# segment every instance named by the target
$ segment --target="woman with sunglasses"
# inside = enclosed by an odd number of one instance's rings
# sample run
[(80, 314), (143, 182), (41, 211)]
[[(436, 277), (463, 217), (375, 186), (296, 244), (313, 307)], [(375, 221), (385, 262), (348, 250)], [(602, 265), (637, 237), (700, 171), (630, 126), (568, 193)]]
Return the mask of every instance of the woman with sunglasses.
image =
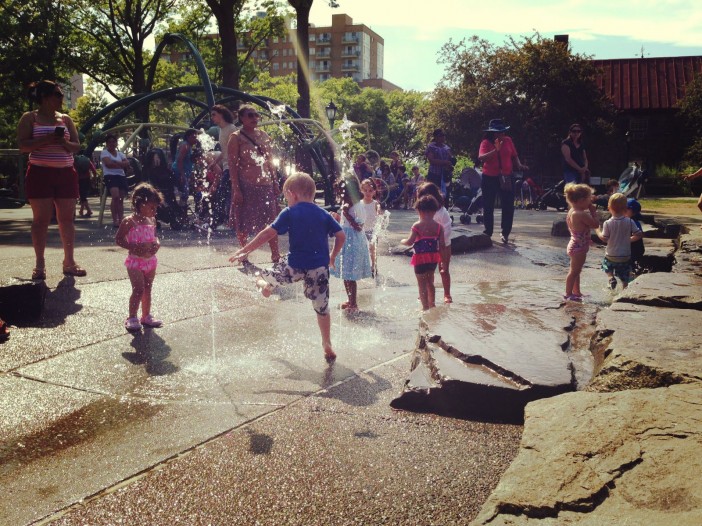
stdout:
[(79, 196), (78, 177), (74, 167), (73, 155), (80, 150), (80, 144), (77, 129), (69, 116), (61, 112), (64, 95), (59, 85), (51, 81), (44, 80), (30, 85), (28, 94), (30, 101), (38, 105), (38, 109), (23, 114), (18, 123), (17, 135), (20, 152), (29, 154), (29, 162), (25, 180), (25, 193), (32, 209), (33, 217), (31, 231), (36, 260), (32, 276), (34, 280), (46, 280), (45, 250), (49, 224), (55, 211), (64, 252), (63, 274), (73, 276), (86, 276), (86, 271), (77, 264), (74, 258), (75, 229), (74, 224), (75, 203)]
[(578, 184), (580, 183), (589, 184), (589, 176), (588, 161), (584, 145), (582, 141), (582, 125), (575, 123), (570, 126), (568, 137), (562, 141), (561, 148), (564, 178), (565, 184), (572, 183)]
[[(249, 236), (255, 235), (274, 221), (278, 213), (278, 198), (280, 191), (276, 177), (276, 172), (271, 161), (270, 137), (264, 131), (257, 129), (260, 116), (252, 105), (242, 105), (237, 113), (242, 128), (231, 134), (227, 146), (227, 154), (232, 191), (232, 201), (230, 217), (230, 223), (235, 230), (240, 246), (246, 246)], [(272, 262), (280, 261), (277, 236), (269, 241)]]

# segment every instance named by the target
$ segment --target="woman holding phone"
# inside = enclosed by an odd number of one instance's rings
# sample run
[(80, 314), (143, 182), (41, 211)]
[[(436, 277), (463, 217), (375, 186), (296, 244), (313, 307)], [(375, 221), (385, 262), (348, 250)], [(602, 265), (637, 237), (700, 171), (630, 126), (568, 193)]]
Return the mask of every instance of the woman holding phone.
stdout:
[(29, 86), (28, 96), (31, 102), (38, 104), (38, 109), (23, 114), (18, 123), (17, 135), (20, 152), (29, 154), (29, 162), (25, 180), (25, 193), (32, 209), (33, 217), (31, 231), (36, 260), (32, 275), (33, 280), (42, 280), (46, 279), (45, 251), (49, 224), (55, 211), (64, 252), (63, 274), (73, 276), (86, 276), (86, 271), (77, 264), (74, 258), (75, 229), (74, 224), (75, 203), (79, 196), (78, 177), (74, 167), (73, 154), (80, 149), (77, 129), (69, 116), (60, 112), (64, 95), (59, 85), (51, 81), (44, 80)]

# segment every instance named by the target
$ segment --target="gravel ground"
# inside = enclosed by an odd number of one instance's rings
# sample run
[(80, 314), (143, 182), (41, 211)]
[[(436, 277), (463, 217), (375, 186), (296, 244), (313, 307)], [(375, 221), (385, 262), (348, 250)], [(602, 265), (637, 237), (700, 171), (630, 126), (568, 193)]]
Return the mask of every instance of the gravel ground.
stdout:
[(344, 525), (359, 524), (434, 525), (469, 524), (516, 455), (522, 426), (476, 422), (429, 415), (393, 411), (388, 404), (400, 391), (410, 363), (406, 355), (239, 428), (169, 462), (122, 486), (74, 507), (52, 524), (61, 525), (150, 525), (173, 524), (204, 525)]

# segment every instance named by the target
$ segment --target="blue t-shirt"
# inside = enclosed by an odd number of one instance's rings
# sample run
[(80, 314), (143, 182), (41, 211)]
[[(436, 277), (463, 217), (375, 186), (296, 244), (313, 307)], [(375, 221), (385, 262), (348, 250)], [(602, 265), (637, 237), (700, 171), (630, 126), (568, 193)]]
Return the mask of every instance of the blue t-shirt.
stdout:
[(279, 235), (289, 233), (289, 247), (288, 264), (295, 269), (306, 270), (329, 265), (329, 248), (328, 237), (341, 230), (339, 223), (326, 211), (313, 203), (307, 202), (299, 202), (293, 206), (283, 209), (271, 226)]

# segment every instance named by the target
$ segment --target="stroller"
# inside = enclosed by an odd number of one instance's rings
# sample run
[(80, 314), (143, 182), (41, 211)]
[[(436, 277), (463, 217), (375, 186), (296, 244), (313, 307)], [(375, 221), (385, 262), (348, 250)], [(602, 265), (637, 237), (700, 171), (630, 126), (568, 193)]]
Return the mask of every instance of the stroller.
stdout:
[(480, 173), (475, 168), (465, 167), (461, 173), (456, 187), (452, 189), (453, 201), (453, 207), (458, 207), (462, 213), (459, 220), (463, 224), (471, 224), (471, 215), (476, 214), (476, 222), (482, 223), (482, 213), (483, 203), (481, 187), (482, 177)]
[(545, 210), (549, 207), (554, 208), (559, 211), (565, 211), (568, 207), (564, 192), (564, 188), (565, 184), (563, 180), (560, 180), (557, 184), (545, 190), (542, 195), (537, 198), (534, 204), (534, 207), (539, 210)]
[(170, 224), (172, 230), (180, 230), (187, 224), (187, 207), (183, 207), (179, 205), (175, 194), (172, 177), (172, 173), (168, 165), (165, 153), (161, 148), (154, 148), (147, 152), (144, 160), (143, 175), (146, 180), (161, 192), (164, 197), (164, 201), (158, 208), (156, 217), (158, 221)]
[(543, 193), (542, 188), (530, 177), (525, 177), (522, 179), (517, 179), (515, 182), (515, 194), (515, 204), (516, 208), (525, 209), (532, 209), (536, 207), (536, 202)]
[(618, 179), (619, 183), (619, 192), (623, 194), (628, 198), (631, 197), (638, 198), (643, 189), (643, 185), (647, 177), (647, 172), (641, 169), (637, 163), (633, 163), (633, 165), (624, 170)]

